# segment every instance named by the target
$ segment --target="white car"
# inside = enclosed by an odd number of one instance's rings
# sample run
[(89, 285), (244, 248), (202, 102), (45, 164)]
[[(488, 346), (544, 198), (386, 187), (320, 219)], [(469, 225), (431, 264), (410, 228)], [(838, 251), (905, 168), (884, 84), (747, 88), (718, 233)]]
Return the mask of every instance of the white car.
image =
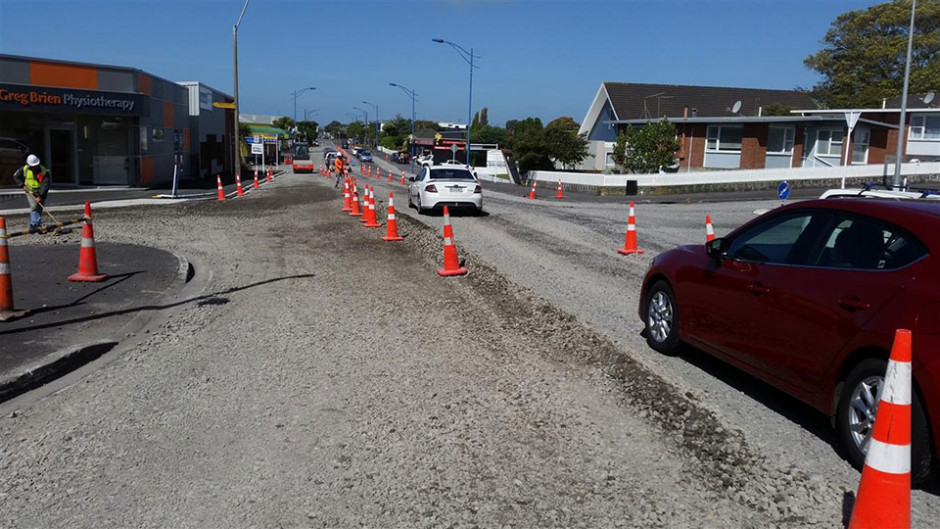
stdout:
[(872, 198), (922, 199), (931, 200), (940, 200), (940, 194), (933, 190), (918, 190), (914, 191), (908, 190), (877, 189), (869, 187), (861, 189), (831, 189), (824, 192), (819, 198), (855, 197)]
[(415, 159), (415, 164), (420, 166), (429, 167), (433, 165), (433, 155), (428, 154), (421, 156), (417, 156)]
[(469, 209), (478, 214), (482, 212), (483, 202), (482, 188), (473, 174), (464, 167), (446, 166), (427, 166), (422, 168), (416, 176), (410, 179), (411, 183), (409, 189), (409, 206), (413, 206), (421, 213), (427, 210), (434, 210), (442, 208), (446, 205), (451, 209)]

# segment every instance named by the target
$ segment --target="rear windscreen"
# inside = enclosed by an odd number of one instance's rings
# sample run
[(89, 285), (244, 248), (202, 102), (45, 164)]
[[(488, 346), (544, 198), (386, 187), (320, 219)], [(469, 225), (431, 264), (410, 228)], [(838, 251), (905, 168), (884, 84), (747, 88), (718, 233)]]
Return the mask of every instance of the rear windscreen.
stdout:
[(435, 179), (440, 180), (444, 179), (451, 180), (474, 180), (472, 173), (462, 168), (456, 168), (452, 169), (431, 169), (430, 179), (435, 180)]

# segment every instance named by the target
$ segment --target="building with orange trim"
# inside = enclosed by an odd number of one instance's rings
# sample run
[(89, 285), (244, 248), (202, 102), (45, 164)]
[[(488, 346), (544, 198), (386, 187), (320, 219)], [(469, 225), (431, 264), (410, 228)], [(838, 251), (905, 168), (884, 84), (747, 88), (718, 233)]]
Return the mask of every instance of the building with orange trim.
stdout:
[[(212, 89), (202, 103), (202, 115), (191, 116), (190, 88), (134, 68), (71, 62), (0, 54), (0, 137), (6, 144), (21, 145), (40, 158), (45, 166), (51, 168), (55, 187), (93, 185), (162, 186), (172, 182), (175, 170), (183, 178), (215, 175), (200, 170), (202, 152), (209, 152), (201, 144), (212, 140), (217, 146), (231, 145), (232, 111), (213, 107), (211, 103), (232, 101), (231, 97)], [(232, 150), (216, 147), (209, 165), (213, 171), (232, 172), (231, 154), (214, 157), (215, 151), (226, 153)], [(12, 186), (12, 172), (17, 168), (4, 165), (0, 167), (0, 187)], [(199, 126), (199, 134), (193, 134), (194, 122)]]

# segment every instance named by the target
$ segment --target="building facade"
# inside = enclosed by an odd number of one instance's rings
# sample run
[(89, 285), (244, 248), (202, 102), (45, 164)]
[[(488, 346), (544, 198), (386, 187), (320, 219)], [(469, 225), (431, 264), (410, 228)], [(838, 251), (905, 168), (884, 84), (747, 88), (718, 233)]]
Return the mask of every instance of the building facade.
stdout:
[(231, 173), (234, 165), (232, 158), (233, 154), (231, 139), (234, 128), (232, 121), (233, 111), (227, 111), (215, 104), (228, 104), (234, 101), (233, 97), (199, 82), (179, 82), (188, 92), (189, 125), (191, 144), (189, 164), (192, 169), (189, 173), (191, 177), (203, 179), (214, 179), (215, 175), (221, 173)]

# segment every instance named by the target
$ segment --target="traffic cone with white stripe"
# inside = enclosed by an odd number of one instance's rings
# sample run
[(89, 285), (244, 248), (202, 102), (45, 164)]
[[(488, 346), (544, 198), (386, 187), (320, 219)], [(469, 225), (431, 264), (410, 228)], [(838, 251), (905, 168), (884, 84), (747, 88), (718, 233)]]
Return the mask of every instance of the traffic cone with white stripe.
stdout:
[(361, 198), (360, 203), (362, 214), (358, 221), (361, 223), (365, 223), (369, 222), (369, 213), (370, 193), (370, 189), (368, 185), (364, 187), (363, 194)]
[(388, 183), (393, 183), (393, 174), (391, 170), (389, 170), (388, 173)]
[(400, 185), (405, 185), (405, 173), (406, 172), (402, 171), (400, 183)]
[(706, 242), (714, 240), (715, 236), (714, 231), (711, 220), (710, 215), (706, 215)]
[(29, 310), (16, 310), (14, 306), (12, 284), (12, 276), (9, 258), (5, 218), (0, 216), (0, 322), (7, 321), (27, 315)]
[(244, 194), (240, 178), (240, 171), (236, 171), (236, 182), (237, 196), (243, 196)]
[(537, 181), (533, 181), (533, 184), (529, 196), (528, 194), (528, 199), (536, 199), (536, 191)]
[(464, 275), (468, 273), (467, 269), (460, 266), (457, 251), (454, 242), (453, 230), (450, 222), (449, 209), (445, 205), (443, 210), (444, 220), (443, 236), (444, 244), (444, 267), (436, 272), (441, 276), (449, 276)]
[(562, 199), (564, 198), (563, 193), (561, 180), (559, 178), (558, 182), (557, 193), (555, 198), (558, 199)]
[(269, 166), (266, 172), (266, 182), (268, 183), (272, 182), (272, 170)]
[(360, 211), (359, 202), (358, 191), (355, 185), (352, 188), (352, 206), (351, 210), (349, 214), (351, 216), (357, 217), (362, 215), (362, 212)]
[(625, 255), (634, 254), (643, 254), (644, 250), (637, 248), (637, 242), (635, 220), (635, 215), (634, 202), (630, 201), (630, 205), (628, 223), (625, 240), (625, 245), (623, 249), (618, 250), (618, 253)]
[(101, 282), (108, 278), (106, 274), (99, 274), (98, 270), (93, 230), (90, 202), (86, 201), (84, 211), (84, 222), (81, 241), (80, 256), (78, 270), (76, 274), (68, 276), (68, 281), (85, 282)]
[(369, 194), (369, 202), (368, 217), (367, 221), (363, 226), (372, 228), (376, 227), (381, 227), (381, 224), (377, 222), (377, 215), (376, 211), (375, 204), (374, 188), (370, 187)]
[(402, 241), (404, 237), (400, 237), (397, 232), (397, 224), (394, 207), (394, 197), (392, 192), (390, 191), (387, 212), (387, 235), (381, 238), (385, 242)]
[(897, 329), (882, 388), (879, 392), (879, 402), (854, 507), (848, 529), (879, 528), (909, 528), (911, 524), (911, 420), (912, 386), (912, 334), (909, 330)]
[(254, 171), (253, 179), (254, 177), (253, 184), (253, 188), (259, 188), (258, 171), (256, 168)]
[(223, 186), (221, 182), (221, 178), (220, 175), (217, 175), (217, 182), (218, 196), (217, 201), (225, 201), (226, 197)]
[(341, 211), (347, 212), (352, 211), (352, 207), (350, 186), (350, 182), (347, 177), (344, 181), (344, 197), (343, 206)]

